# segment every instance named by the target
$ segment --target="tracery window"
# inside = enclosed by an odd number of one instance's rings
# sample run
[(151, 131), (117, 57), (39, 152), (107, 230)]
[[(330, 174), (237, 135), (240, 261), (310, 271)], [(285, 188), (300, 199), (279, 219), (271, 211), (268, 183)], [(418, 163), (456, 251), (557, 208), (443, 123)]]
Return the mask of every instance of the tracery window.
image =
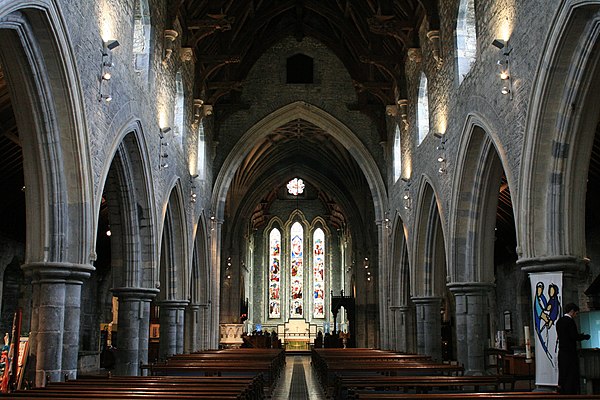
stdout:
[(428, 84), (426, 75), (422, 72), (421, 75), (418, 93), (417, 117), (418, 129), (418, 145), (420, 145), (424, 139), (429, 133), (429, 114), (428, 91)]
[(288, 193), (295, 196), (302, 194), (303, 194), (305, 186), (305, 185), (302, 179), (298, 178), (295, 178), (288, 182), (287, 187)]
[(398, 125), (396, 125), (395, 135), (394, 139), (393, 158), (393, 169), (394, 183), (400, 178), (401, 172), (401, 145), (400, 130)]
[(133, 39), (133, 48), (132, 48), (134, 68), (137, 74), (145, 80), (148, 80), (148, 73), (150, 53), (149, 51), (151, 32), (151, 27), (149, 9), (147, 0), (136, 0), (135, 2), (133, 28), (134, 26)]
[(313, 291), (314, 295), (313, 310), (313, 318), (324, 318), (324, 313), (325, 305), (324, 301), (325, 297), (325, 282), (324, 278), (325, 270), (324, 266), (325, 264), (325, 246), (324, 233), (322, 229), (319, 228), (315, 230), (313, 237)]
[(204, 121), (205, 120), (201, 119), (198, 124), (198, 131), (197, 154), (197, 172), (200, 179), (205, 179), (206, 163), (206, 140), (204, 126)]
[(302, 226), (299, 222), (295, 222), (291, 228), (290, 237), (291, 241), (290, 262), (290, 287), (291, 289), (290, 294), (291, 298), (290, 309), (290, 317), (294, 318), (303, 317), (303, 250), (303, 230)]
[(281, 315), (280, 283), (281, 273), (281, 232), (277, 229), (272, 229), (269, 236), (270, 261), (269, 276), (269, 318), (279, 318)]
[(174, 112), (175, 118), (174, 134), (180, 138), (183, 145), (184, 137), (184, 89), (183, 84), (182, 75), (179, 70), (176, 74), (176, 97), (175, 108)]
[(463, 81), (464, 77), (468, 74), (476, 58), (476, 44), (477, 44), (475, 11), (474, 0), (461, 0), (458, 13), (456, 31), (456, 44), (457, 66), (459, 84)]

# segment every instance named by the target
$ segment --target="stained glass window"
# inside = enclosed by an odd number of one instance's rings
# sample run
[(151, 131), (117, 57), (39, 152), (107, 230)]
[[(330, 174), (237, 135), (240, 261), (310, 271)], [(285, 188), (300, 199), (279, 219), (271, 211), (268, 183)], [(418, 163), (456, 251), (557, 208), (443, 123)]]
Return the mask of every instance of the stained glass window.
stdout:
[(290, 273), (291, 279), (290, 286), (291, 290), (290, 317), (303, 317), (303, 229), (300, 223), (296, 221), (291, 228), (291, 254), (290, 252), (291, 269)]
[(313, 290), (314, 294), (313, 311), (313, 318), (324, 318), (324, 312), (325, 306), (324, 301), (325, 297), (324, 274), (325, 250), (324, 233), (322, 229), (318, 228), (314, 233), (313, 238)]
[(305, 185), (302, 179), (298, 178), (295, 178), (290, 181), (289, 181), (287, 185), (288, 193), (292, 195), (296, 196), (303, 193), (305, 186)]
[(270, 257), (269, 280), (269, 318), (278, 318), (281, 316), (280, 307), (281, 303), (280, 296), (280, 282), (281, 272), (280, 268), (281, 254), (281, 248), (280, 244), (281, 240), (281, 232), (277, 229), (273, 229), (269, 235), (270, 247)]

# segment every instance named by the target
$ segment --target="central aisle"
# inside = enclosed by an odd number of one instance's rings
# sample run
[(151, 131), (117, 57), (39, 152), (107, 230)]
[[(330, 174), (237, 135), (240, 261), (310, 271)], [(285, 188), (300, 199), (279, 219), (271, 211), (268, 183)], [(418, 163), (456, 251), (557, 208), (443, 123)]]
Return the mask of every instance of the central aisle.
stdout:
[(286, 365), (272, 396), (272, 400), (325, 400), (325, 396), (310, 363), (310, 356), (301, 356), (295, 355), (286, 357)]

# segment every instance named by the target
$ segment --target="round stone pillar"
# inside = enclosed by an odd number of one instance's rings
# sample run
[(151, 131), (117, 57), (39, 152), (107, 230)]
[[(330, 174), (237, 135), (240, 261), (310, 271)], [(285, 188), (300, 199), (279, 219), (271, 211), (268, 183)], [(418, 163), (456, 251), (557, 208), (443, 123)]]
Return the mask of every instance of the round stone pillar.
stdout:
[(196, 348), (199, 350), (205, 350), (209, 349), (208, 327), (207, 325), (210, 318), (209, 304), (199, 304), (199, 310), (198, 317), (196, 323)]
[(164, 300), (159, 302), (160, 310), (160, 338), (159, 359), (164, 360), (170, 356), (183, 353), (184, 333), (184, 318), (185, 308), (188, 303), (187, 301), (171, 300)]
[(113, 294), (119, 299), (117, 345), (115, 375), (136, 376), (140, 374), (139, 364), (147, 361), (148, 353), (149, 331), (150, 301), (158, 294), (158, 289), (132, 288), (118, 288), (112, 290)]
[(417, 353), (431, 356), (434, 361), (442, 361), (442, 355), (441, 320), (441, 307), (442, 299), (439, 297), (422, 297), (418, 298), (413, 298), (412, 300), (416, 308), (417, 348)]
[(23, 271), (32, 278), (34, 306), (32, 317), (31, 353), (36, 364), (36, 386), (44, 386), (47, 376), (50, 381), (60, 381), (66, 376), (72, 378), (76, 377), (79, 342), (79, 327), (80, 315), (81, 287), (83, 280), (88, 278), (94, 269), (93, 265), (56, 262), (34, 262), (22, 266)]
[(457, 347), (456, 352), (459, 363), (463, 364), (465, 368), (465, 374), (470, 375), (481, 375), (485, 374), (485, 349), (488, 343), (486, 335), (486, 324), (488, 311), (488, 293), (493, 288), (493, 284), (473, 282), (474, 283), (464, 283), (448, 284), (449, 290), (454, 294), (456, 309), (456, 339)]
[(397, 334), (398, 351), (403, 352), (412, 353), (416, 352), (415, 337), (415, 329), (414, 308), (410, 306), (398, 306), (396, 310), (397, 320), (396, 330)]
[(200, 349), (197, 347), (198, 341), (198, 333), (199, 333), (197, 324), (199, 318), (200, 304), (190, 304), (186, 307), (185, 314), (185, 322), (184, 345), (184, 352), (187, 354), (198, 351)]
[[(579, 298), (579, 287), (585, 274), (587, 260), (571, 255), (554, 255), (548, 256), (524, 259), (518, 259), (517, 264), (521, 266), (521, 271), (527, 274), (531, 283), (531, 274), (546, 273), (552, 272), (562, 274), (562, 288), (560, 288), (562, 306), (572, 302), (581, 306)], [(536, 380), (536, 387), (535, 391), (552, 391), (556, 390), (556, 386), (552, 383), (547, 372), (551, 367), (547, 357), (542, 356), (541, 346), (535, 346)], [(533, 312), (531, 309), (528, 317), (523, 320), (531, 327), (535, 326), (533, 319)], [(558, 374), (556, 370), (555, 380), (554, 384), (558, 384)], [(534, 293), (530, 293), (531, 299)], [(545, 382), (539, 385), (538, 382)]]

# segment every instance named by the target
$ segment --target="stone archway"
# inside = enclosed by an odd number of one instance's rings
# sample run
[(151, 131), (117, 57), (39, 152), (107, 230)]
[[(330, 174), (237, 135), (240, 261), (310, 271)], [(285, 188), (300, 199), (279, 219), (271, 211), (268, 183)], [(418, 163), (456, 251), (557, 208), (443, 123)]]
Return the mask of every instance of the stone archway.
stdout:
[(147, 173), (150, 169), (147, 153), (142, 146), (143, 134), (137, 122), (133, 122), (123, 128), (117, 138), (122, 140), (118, 141), (111, 162), (106, 164), (106, 176), (103, 191), (108, 210), (110, 227), (112, 232), (110, 250), (112, 285), (111, 290), (114, 296), (118, 298), (118, 328), (116, 373), (120, 375), (139, 375), (139, 362), (146, 363), (148, 359), (148, 351), (150, 312), (150, 302), (159, 291), (157, 273), (154, 268), (157, 250), (155, 228), (155, 210), (150, 201), (149, 189), (147, 185)]
[(47, 375), (53, 380), (61, 380), (65, 376), (74, 377), (77, 370), (81, 285), (93, 270), (95, 226), (94, 222), (89, 155), (87, 149), (87, 131), (79, 82), (67, 32), (53, 1), (30, 1), (25, 8), (21, 2), (0, 1), (0, 55), (9, 87), (21, 140), (26, 193), (25, 198), (27, 219), (25, 261), (21, 268), (33, 279), (33, 304), (30, 341), (30, 361), (36, 365), (36, 384), (42, 385)]
[[(211, 269), (215, 276), (219, 276), (219, 271), (222, 241), (221, 232), (221, 225), (224, 217), (228, 192), (235, 175), (243, 161), (252, 147), (264, 141), (268, 134), (277, 128), (293, 120), (300, 119), (316, 126), (323, 130), (341, 145), (358, 164), (364, 176), (372, 197), (375, 220), (377, 227), (377, 253), (378, 270), (382, 277), (386, 275), (386, 269), (385, 260), (387, 241), (384, 224), (385, 212), (387, 203), (386, 188), (377, 165), (372, 155), (354, 132), (332, 115), (319, 108), (304, 102), (298, 101), (285, 106), (265, 117), (249, 129), (232, 148), (225, 159), (222, 167), (216, 179), (212, 200), (212, 204), (215, 221), (215, 234), (211, 239)], [(383, 320), (388, 313), (379, 301), (379, 314)], [(218, 312), (215, 307), (214, 312)]]
[[(442, 357), (442, 342), (441, 338), (442, 324), (440, 313), (446, 293), (445, 281), (446, 273), (446, 262), (444, 233), (436, 196), (433, 188), (424, 177), (421, 182), (417, 214), (415, 225), (414, 247), (410, 266), (411, 276), (412, 300), (416, 307), (417, 319), (417, 351), (421, 354), (430, 355), (433, 359), (441, 361)], [(431, 334), (438, 331), (440, 334)]]

